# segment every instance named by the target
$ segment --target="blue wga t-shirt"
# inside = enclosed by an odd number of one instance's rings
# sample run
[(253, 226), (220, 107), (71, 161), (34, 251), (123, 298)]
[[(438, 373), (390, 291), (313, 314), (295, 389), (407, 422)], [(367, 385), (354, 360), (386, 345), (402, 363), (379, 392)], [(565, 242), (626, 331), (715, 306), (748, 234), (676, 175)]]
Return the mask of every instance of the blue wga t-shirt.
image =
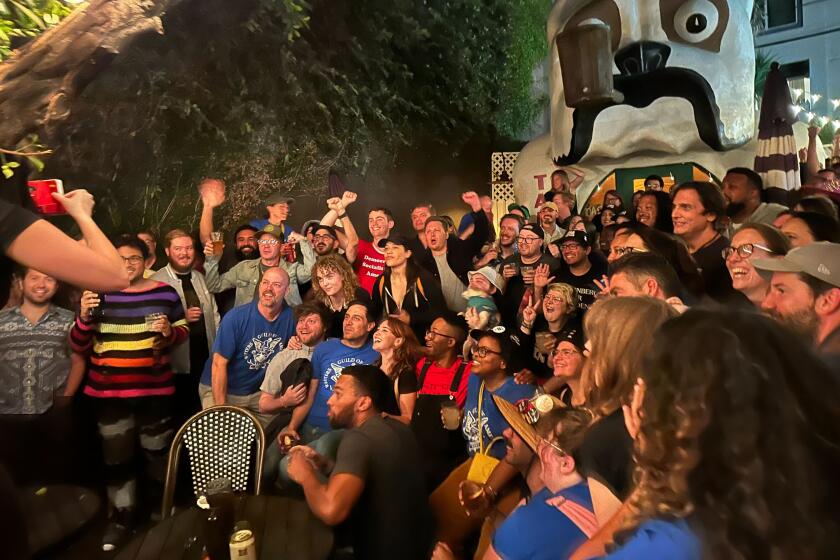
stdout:
[(339, 338), (333, 338), (325, 341), (316, 346), (311, 359), (313, 378), (318, 380), (318, 386), (306, 422), (325, 431), (331, 430), (327, 416), (327, 401), (332, 396), (335, 384), (343, 369), (348, 366), (361, 364), (370, 365), (379, 358), (379, 353), (372, 349), (372, 344), (369, 342), (360, 348), (355, 348), (345, 345)]
[(532, 497), (530, 501), (514, 510), (494, 534), (492, 545), (497, 555), (504, 560), (550, 560), (567, 558), (591, 535), (598, 531), (588, 486), (584, 481), (553, 494), (546, 487)]
[(275, 355), (283, 349), (291, 337), (295, 334), (296, 322), (291, 308), (286, 306), (274, 321), (268, 321), (258, 310), (258, 302), (254, 301), (234, 308), (225, 315), (219, 328), (210, 357), (205, 365), (201, 378), (201, 383), (211, 386), (213, 354), (217, 353), (228, 360), (227, 374), (228, 372), (227, 394), (243, 396), (258, 392), (264, 378), (266, 367)]
[(674, 520), (665, 520), (655, 519), (642, 523), (633, 535), (618, 549), (604, 558), (612, 560), (645, 560), (653, 558), (659, 559), (700, 560), (702, 555), (700, 543), (696, 535), (684, 519)]
[[(485, 386), (482, 407), (481, 422), (485, 449), (495, 437), (501, 437), (503, 432), (509, 425), (498, 409), (493, 400), (492, 394), (496, 395), (514, 404), (520, 400), (532, 398), (535, 394), (535, 386), (526, 384), (517, 384), (512, 377), (508, 377), (504, 384), (492, 393)], [(462, 431), (467, 443), (468, 454), (472, 456), (479, 451), (478, 402), (481, 383), (481, 378), (474, 374), (469, 376), (467, 393), (462, 424)], [(505, 445), (503, 441), (495, 442), (489, 454), (499, 459), (505, 455)]]

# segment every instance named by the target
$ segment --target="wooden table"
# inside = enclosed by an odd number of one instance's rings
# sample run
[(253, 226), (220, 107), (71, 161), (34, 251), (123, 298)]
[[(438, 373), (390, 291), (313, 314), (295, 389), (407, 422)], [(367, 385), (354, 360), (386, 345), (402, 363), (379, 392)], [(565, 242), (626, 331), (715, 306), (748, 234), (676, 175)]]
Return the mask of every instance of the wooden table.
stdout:
[[(329, 556), (333, 543), (333, 531), (314, 516), (305, 502), (297, 499), (273, 496), (245, 496), (241, 518), (248, 521), (255, 535), (257, 556), (261, 560), (324, 560)], [(200, 550), (203, 524), (206, 513), (194, 506), (160, 522), (144, 534), (138, 536), (119, 552), (116, 560), (182, 560), (187, 542), (193, 538), (198, 538)]]

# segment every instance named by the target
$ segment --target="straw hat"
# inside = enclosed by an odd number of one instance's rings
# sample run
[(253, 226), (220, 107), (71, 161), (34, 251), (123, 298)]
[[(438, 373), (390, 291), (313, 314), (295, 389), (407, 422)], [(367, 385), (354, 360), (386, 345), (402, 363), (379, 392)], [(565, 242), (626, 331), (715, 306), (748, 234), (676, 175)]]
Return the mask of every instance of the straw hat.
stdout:
[(531, 400), (524, 399), (514, 404), (494, 394), (493, 398), (497, 407), (514, 432), (523, 440), (533, 452), (537, 454), (537, 445), (539, 437), (534, 426), (540, 414), (544, 414), (555, 408), (564, 406), (562, 401), (550, 395), (540, 395)]

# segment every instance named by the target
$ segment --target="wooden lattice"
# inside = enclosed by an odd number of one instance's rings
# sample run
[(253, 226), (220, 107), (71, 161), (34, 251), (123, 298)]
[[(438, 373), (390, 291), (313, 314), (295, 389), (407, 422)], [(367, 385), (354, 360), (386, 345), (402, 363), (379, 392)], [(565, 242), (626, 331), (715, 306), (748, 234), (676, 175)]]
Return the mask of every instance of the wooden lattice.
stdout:
[(490, 157), (490, 170), (491, 184), (490, 196), (493, 200), (493, 226), (499, 231), (499, 219), (506, 214), (508, 205), (516, 201), (516, 196), (513, 189), (513, 167), (520, 152), (494, 152)]

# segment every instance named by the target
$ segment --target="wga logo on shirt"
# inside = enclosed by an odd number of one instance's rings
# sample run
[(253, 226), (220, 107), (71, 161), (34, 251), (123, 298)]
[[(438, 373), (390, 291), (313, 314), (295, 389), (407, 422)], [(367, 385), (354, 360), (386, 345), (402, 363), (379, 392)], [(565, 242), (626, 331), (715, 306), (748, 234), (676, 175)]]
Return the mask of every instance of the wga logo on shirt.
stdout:
[(482, 414), (481, 421), (481, 425), (479, 428), (478, 421), (477, 408), (473, 408), (466, 412), (464, 420), (464, 426), (463, 430), (468, 442), (468, 448), (471, 455), (480, 451), (479, 436), (479, 430), (483, 431), (488, 439), (485, 440), (485, 443), (489, 443), (489, 439), (493, 437), (488, 425), (488, 420), (486, 416)]
[(364, 363), (363, 361), (356, 358), (343, 358), (331, 363), (323, 373), (322, 378), (322, 384), (325, 389), (332, 391), (344, 368), (350, 366)]
[(252, 339), (252, 340), (246, 347), (243, 353), (244, 360), (249, 364), (249, 369), (254, 370), (264, 369), (276, 352), (282, 350), (283, 346), (283, 339), (273, 333), (263, 333)]

